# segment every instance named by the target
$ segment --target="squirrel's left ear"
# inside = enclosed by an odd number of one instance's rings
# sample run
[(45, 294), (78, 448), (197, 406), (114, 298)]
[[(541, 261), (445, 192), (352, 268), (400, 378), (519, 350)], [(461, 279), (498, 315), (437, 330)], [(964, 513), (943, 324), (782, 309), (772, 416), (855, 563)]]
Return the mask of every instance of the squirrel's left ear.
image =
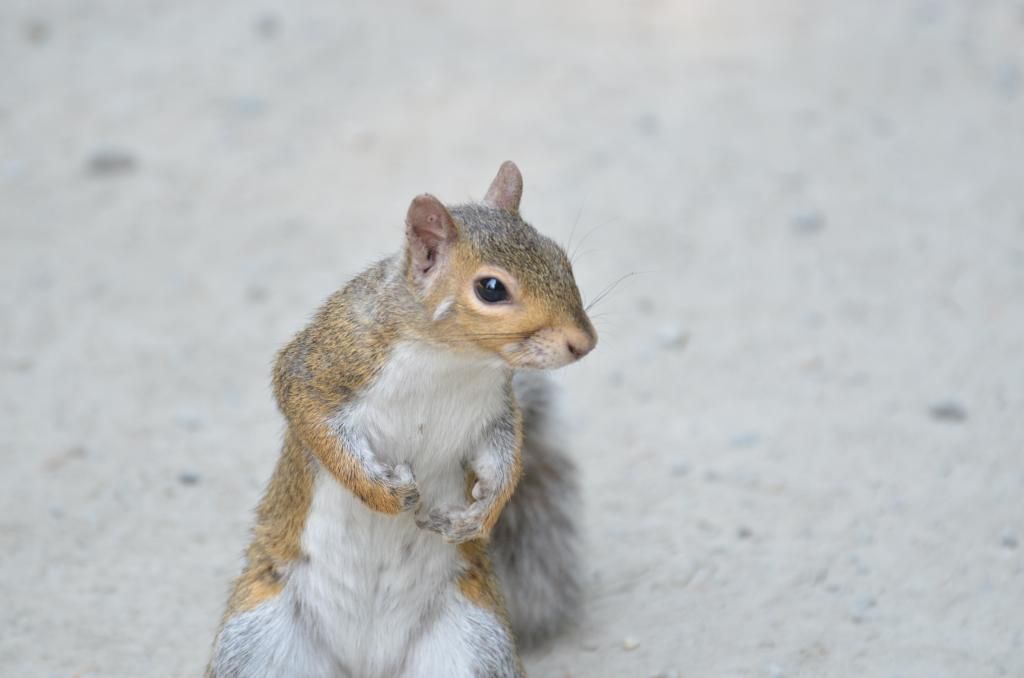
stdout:
[(436, 268), (439, 261), (445, 258), (458, 238), (458, 229), (449, 212), (437, 198), (427, 193), (414, 198), (410, 205), (406, 219), (406, 228), (408, 257), (407, 261), (414, 279), (421, 283), (425, 282)]
[(501, 166), (483, 200), (485, 205), (511, 212), (518, 212), (523, 188), (523, 179), (518, 167), (511, 161), (505, 161)]

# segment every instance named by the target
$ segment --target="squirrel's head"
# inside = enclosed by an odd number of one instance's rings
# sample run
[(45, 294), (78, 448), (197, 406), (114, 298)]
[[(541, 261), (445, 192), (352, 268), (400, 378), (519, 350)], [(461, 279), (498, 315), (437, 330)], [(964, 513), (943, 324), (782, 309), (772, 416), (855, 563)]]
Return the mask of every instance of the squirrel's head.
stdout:
[(480, 350), (500, 357), (515, 368), (557, 368), (578, 360), (594, 348), (598, 337), (585, 311), (569, 259), (561, 247), (526, 223), (518, 213), (522, 189), (522, 176), (513, 162), (502, 164), (482, 203), (446, 207), (432, 195), (420, 195), (411, 202), (406, 221), (407, 242), (404, 261), (406, 280), (426, 310), (430, 338), (464, 350)]

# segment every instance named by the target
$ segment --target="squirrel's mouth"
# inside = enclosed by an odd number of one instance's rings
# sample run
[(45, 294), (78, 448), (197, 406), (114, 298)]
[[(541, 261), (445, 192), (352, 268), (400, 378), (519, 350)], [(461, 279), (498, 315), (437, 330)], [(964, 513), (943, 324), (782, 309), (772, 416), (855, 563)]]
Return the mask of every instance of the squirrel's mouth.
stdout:
[(566, 337), (567, 332), (554, 328), (543, 328), (518, 341), (508, 343), (501, 347), (501, 354), (513, 368), (557, 369), (579, 360), (593, 348), (595, 341), (581, 342), (576, 336)]

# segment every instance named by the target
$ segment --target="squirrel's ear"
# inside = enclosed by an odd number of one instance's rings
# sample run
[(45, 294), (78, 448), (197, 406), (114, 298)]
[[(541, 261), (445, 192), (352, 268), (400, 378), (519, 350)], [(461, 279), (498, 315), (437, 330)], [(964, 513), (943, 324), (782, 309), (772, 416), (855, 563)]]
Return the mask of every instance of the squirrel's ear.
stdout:
[(511, 161), (505, 161), (501, 166), (483, 200), (484, 205), (512, 212), (518, 212), (523, 188), (523, 179), (518, 167)]
[(414, 198), (409, 208), (406, 219), (406, 227), (409, 261), (413, 277), (422, 282), (434, 269), (438, 261), (445, 256), (458, 237), (458, 230), (449, 212), (437, 198), (427, 193)]

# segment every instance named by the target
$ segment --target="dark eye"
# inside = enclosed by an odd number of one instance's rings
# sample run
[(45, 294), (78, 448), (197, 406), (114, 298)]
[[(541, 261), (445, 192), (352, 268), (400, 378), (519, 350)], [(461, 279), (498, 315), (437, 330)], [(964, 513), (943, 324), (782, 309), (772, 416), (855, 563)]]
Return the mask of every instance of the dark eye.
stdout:
[(497, 303), (505, 301), (509, 299), (509, 294), (504, 284), (496, 278), (492, 277), (486, 277), (476, 281), (475, 287), (477, 296), (483, 301), (487, 303)]

